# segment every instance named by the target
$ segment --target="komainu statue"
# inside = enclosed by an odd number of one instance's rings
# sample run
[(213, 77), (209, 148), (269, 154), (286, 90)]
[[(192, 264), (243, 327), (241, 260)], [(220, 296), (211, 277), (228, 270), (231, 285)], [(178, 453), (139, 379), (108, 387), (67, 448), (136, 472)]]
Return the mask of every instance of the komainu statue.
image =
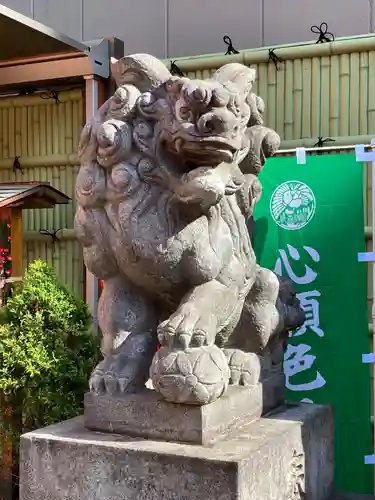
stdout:
[(90, 391), (111, 393), (142, 391), (150, 376), (156, 390), (168, 401), (200, 405), (212, 402), (223, 394), (230, 383), (251, 387), (258, 382), (262, 370), (271, 365), (281, 366), (283, 354), (289, 331), (303, 323), (304, 316), (291, 284), (256, 263), (247, 223), (261, 194), (261, 185), (257, 177), (267, 160), (279, 147), (280, 139), (276, 133), (263, 125), (264, 102), (252, 92), (256, 71), (240, 64), (229, 63), (204, 80), (172, 76), (164, 64), (150, 55), (135, 54), (114, 62), (113, 72), (118, 88), (83, 130), (79, 147), (81, 165), (76, 184), (77, 210), (75, 220), (76, 233), (83, 246), (85, 264), (92, 274), (105, 282), (99, 303), (98, 320), (103, 337), (102, 344), (103, 359), (93, 372), (90, 382)]

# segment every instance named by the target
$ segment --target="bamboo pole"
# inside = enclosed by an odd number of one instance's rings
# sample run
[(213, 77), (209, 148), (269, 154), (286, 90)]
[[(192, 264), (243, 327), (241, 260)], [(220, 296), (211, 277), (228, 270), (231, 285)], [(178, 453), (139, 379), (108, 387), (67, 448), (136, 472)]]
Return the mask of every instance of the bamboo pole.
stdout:
[[(201, 56), (196, 56), (185, 58), (178, 58), (174, 61), (180, 69), (185, 72), (201, 71), (211, 69), (216, 69), (228, 63), (234, 62), (249, 65), (263, 63), (267, 63), (269, 59), (269, 50), (273, 49), (280, 59), (289, 60), (318, 57), (328, 57), (334, 55), (349, 54), (355, 52), (367, 52), (375, 50), (375, 35), (363, 35), (355, 37), (346, 37), (338, 38), (333, 42), (321, 44), (316, 44), (316, 40), (303, 43), (288, 44), (241, 51), (240, 54), (231, 55), (217, 54), (208, 54)], [(169, 59), (163, 62), (168, 66), (171, 64)]]
[[(57, 153), (55, 154), (47, 155), (43, 157), (41, 156), (21, 156), (19, 161), (23, 169), (28, 168), (42, 167), (59, 166), (77, 166), (79, 163), (78, 156), (75, 154), (67, 154)], [(14, 156), (7, 158), (0, 158), (0, 169), (13, 169)]]
[[(37, 231), (27, 231), (23, 233), (23, 238), (24, 242), (43, 240), (50, 238), (48, 235), (41, 234)], [(59, 231), (58, 236), (58, 240), (75, 240), (76, 238), (74, 229), (64, 228)], [(371, 226), (365, 226), (364, 229), (365, 240), (370, 241), (372, 238), (372, 230)]]
[[(330, 135), (339, 136), (340, 118), (340, 99), (338, 94), (340, 87), (340, 60), (339, 56), (335, 55), (330, 58), (330, 86), (329, 91), (330, 93), (329, 98), (330, 108), (329, 113)], [(317, 136), (321, 135), (319, 126), (315, 131), (313, 136)], [(319, 122), (321, 119), (320, 112), (319, 114)], [(319, 87), (321, 86), (321, 82), (319, 82)]]
[[(20, 162), (23, 168), (47, 167), (52, 166), (79, 166), (79, 160), (77, 155), (73, 153), (67, 153), (65, 154), (59, 153), (42, 156), (26, 156), (20, 158)], [(330, 137), (335, 141), (333, 146), (316, 149), (318, 151), (340, 149), (344, 146), (350, 146), (351, 149), (355, 149), (353, 144), (369, 144), (373, 135), (361, 135), (359, 136)], [(305, 138), (301, 139), (282, 141), (279, 151), (275, 154), (284, 154), (288, 151), (293, 150), (298, 147), (312, 148), (317, 141), (317, 138)], [(0, 169), (12, 169), (14, 158), (0, 159)]]
[(293, 96), (293, 137), (300, 137), (302, 134), (302, 121), (303, 117), (302, 112), (302, 90), (303, 92), (302, 83), (302, 60), (296, 60), (293, 66), (293, 86), (292, 90)]
[[(303, 59), (302, 62), (302, 88), (301, 92), (302, 102), (302, 123), (301, 125), (302, 137), (312, 137), (311, 128), (312, 117), (311, 98), (312, 76), (312, 59)], [(280, 128), (275, 129), (278, 130), (282, 130), (281, 126)], [(276, 109), (278, 110), (278, 106)]]
[(22, 254), (23, 244), (22, 221), (22, 208), (12, 208), (11, 211), (11, 237), (12, 239), (11, 244), (12, 266), (12, 275), (19, 277), (23, 275), (23, 259)]
[(339, 113), (340, 117), (339, 126), (339, 136), (349, 136), (349, 103), (346, 98), (349, 94), (350, 77), (350, 73), (349, 54), (343, 54), (340, 56), (339, 73), (339, 95), (342, 99), (339, 99), (340, 107)]
[[(48, 89), (39, 91), (34, 94), (25, 96), (20, 96), (12, 94), (0, 94), (0, 109), (6, 109), (37, 105), (42, 103), (49, 106), (56, 106), (56, 102), (54, 98), (49, 98)], [(59, 99), (60, 103), (78, 101), (82, 100), (83, 93), (83, 89), (77, 89), (66, 91), (57, 89)]]
[(9, 153), (9, 126), (8, 121), (9, 109), (2, 109), (2, 125), (3, 141), (2, 154), (3, 158), (6, 158), (10, 156)]
[(365, 52), (360, 54), (360, 61), (359, 84), (360, 107), (359, 114), (359, 133), (360, 135), (368, 131), (368, 126), (367, 121), (368, 99), (369, 78), (368, 74), (369, 66), (369, 54)]
[(359, 106), (361, 101), (358, 97), (360, 94), (360, 54), (356, 53), (352, 53), (350, 56), (350, 75), (357, 75), (357, 79), (349, 76), (349, 87), (350, 91), (349, 96), (349, 135), (359, 135)]
[(355, 144), (363, 144), (369, 147), (372, 139), (374, 135), (360, 135), (356, 136), (346, 136), (330, 137), (335, 142), (329, 143), (331, 145), (320, 148), (314, 147), (317, 142), (318, 138), (305, 138), (293, 140), (281, 141), (280, 149), (275, 154), (277, 155), (295, 152), (296, 148), (301, 147), (306, 148), (306, 151), (313, 151), (315, 152), (340, 150), (349, 149), (355, 149)]
[[(330, 88), (329, 90), (330, 80), (330, 57), (323, 56), (320, 61), (320, 74), (321, 78), (320, 91), (320, 133), (317, 135), (326, 137), (330, 135), (329, 108)], [(302, 121), (305, 118), (301, 117)]]
[[(27, 231), (23, 233), (23, 238), (24, 242), (48, 241), (48, 239), (51, 239), (51, 236), (44, 234), (42, 234), (38, 231)], [(74, 229), (66, 228), (62, 228), (57, 234), (58, 241), (63, 241), (76, 240), (76, 237)]]
[[(289, 90), (285, 95), (285, 102), (284, 129), (284, 133), (286, 138), (293, 138), (293, 93)], [(293, 89), (293, 61), (285, 61), (285, 89)]]
[[(27, 157), (35, 157), (34, 150), (33, 130), (32, 113), (32, 109), (31, 105), (26, 107), (27, 111), (26, 128), (25, 132), (27, 139)], [(35, 218), (35, 210), (28, 210), (28, 216), (29, 228), (36, 229)], [(35, 176), (36, 172), (35, 173), (36, 168), (32, 168), (27, 172), (28, 180), (31, 181), (40, 180)], [(23, 156), (20, 161), (23, 162), (24, 158)]]

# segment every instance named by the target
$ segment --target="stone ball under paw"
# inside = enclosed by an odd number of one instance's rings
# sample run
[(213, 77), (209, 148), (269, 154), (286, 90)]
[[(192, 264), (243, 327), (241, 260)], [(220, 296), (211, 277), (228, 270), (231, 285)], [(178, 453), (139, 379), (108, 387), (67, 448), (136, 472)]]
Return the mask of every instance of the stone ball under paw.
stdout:
[(155, 390), (161, 394), (166, 401), (196, 405), (203, 405), (211, 403), (218, 399), (228, 387), (230, 372), (226, 358), (221, 349), (213, 345), (179, 350), (162, 347), (155, 355), (150, 370), (150, 376)]

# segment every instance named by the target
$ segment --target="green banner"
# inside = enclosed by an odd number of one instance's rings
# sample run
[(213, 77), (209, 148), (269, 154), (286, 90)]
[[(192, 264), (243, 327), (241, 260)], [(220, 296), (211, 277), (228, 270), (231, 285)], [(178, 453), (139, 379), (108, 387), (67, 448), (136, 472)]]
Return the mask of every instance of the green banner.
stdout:
[(372, 454), (371, 403), (370, 365), (362, 363), (362, 354), (371, 352), (368, 325), (367, 296), (367, 265), (357, 261), (357, 253), (365, 251), (363, 193), (363, 165), (356, 162), (355, 155), (341, 155), (309, 156), (305, 165), (298, 165), (295, 157), (276, 157), (268, 160), (260, 176), (264, 191), (255, 211), (254, 247), (260, 264), (292, 279), (306, 314), (306, 324), (292, 334), (284, 359), (288, 400), (333, 404), (335, 416), (335, 486), (337, 490), (361, 493), (372, 493), (372, 466), (364, 464), (364, 456)]

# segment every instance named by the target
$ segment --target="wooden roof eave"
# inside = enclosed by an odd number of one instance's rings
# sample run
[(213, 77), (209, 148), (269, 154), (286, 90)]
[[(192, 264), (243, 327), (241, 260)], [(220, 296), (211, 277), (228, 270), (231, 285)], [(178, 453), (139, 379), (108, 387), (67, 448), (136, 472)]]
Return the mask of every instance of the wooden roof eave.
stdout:
[[(71, 198), (49, 185), (39, 184), (31, 188), (25, 188), (25, 190), (0, 201), (0, 208), (51, 208), (57, 204), (68, 204)], [(1, 193), (1, 183), (0, 185), (0, 195)]]

